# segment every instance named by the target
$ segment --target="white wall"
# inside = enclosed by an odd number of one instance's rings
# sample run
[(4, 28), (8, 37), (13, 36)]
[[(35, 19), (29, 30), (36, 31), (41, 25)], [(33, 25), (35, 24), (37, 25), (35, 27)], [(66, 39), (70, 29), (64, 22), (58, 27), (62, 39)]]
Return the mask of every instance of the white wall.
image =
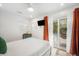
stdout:
[[(32, 19), (32, 36), (36, 38), (41, 39), (43, 40), (44, 30), (44, 26), (38, 26), (37, 21), (41, 20), (46, 16), (41, 16), (43, 17), (37, 17), (39, 18)], [(49, 36), (49, 40), (51, 47), (53, 44), (53, 17), (52, 16), (48, 16), (48, 26)], [(52, 43), (51, 44), (51, 42), (52, 42)]]
[(44, 26), (38, 26), (38, 23), (36, 23), (40, 20), (42, 20), (42, 18), (34, 18), (36, 19), (32, 19), (32, 36), (36, 38), (41, 39), (43, 40), (43, 36)]
[[(29, 26), (28, 28), (29, 21), (26, 19), (20, 16), (10, 12), (6, 10), (0, 8), (0, 36), (1, 36), (8, 42), (16, 40), (18, 40), (22, 39), (22, 35), (23, 33), (28, 32)], [(30, 31), (30, 30), (29, 29), (29, 31)]]

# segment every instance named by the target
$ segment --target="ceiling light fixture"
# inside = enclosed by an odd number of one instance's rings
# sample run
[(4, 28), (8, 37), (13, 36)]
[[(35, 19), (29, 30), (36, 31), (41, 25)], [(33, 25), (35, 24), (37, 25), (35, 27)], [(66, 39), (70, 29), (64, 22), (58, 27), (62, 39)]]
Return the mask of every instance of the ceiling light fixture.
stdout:
[(59, 4), (62, 6), (64, 6), (64, 3)]
[(31, 6), (30, 8), (29, 6), (28, 11), (33, 12), (34, 10)]
[(32, 8), (32, 3), (27, 3), (27, 9), (29, 12), (33, 12), (34, 10), (33, 6)]

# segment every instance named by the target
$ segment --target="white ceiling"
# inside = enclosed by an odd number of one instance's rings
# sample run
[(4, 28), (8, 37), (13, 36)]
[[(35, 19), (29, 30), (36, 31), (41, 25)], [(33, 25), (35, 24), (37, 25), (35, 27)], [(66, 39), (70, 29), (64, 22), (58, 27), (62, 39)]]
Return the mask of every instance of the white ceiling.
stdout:
[(61, 7), (60, 3), (31, 3), (31, 5), (34, 9), (34, 12), (29, 12), (27, 9), (29, 5), (27, 4), (29, 3), (3, 3), (1, 8), (2, 8), (11, 12), (15, 13), (19, 15), (30, 19), (30, 18), (40, 16), (47, 13), (52, 13), (50, 12), (54, 13), (52, 12), (57, 12), (57, 11), (65, 9), (79, 4), (75, 3), (66, 3), (62, 6)]

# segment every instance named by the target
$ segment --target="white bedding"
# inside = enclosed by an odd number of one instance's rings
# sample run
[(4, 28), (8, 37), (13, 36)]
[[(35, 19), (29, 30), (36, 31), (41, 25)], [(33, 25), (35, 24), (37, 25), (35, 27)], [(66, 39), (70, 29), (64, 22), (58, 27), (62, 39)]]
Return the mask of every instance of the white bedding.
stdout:
[(50, 46), (48, 42), (46, 41), (45, 41), (38, 39), (32, 38), (28, 38), (26, 39), (20, 40), (8, 43), (7, 44), (7, 49), (8, 47), (7, 52), (6, 54), (2, 54), (2, 55), (7, 56), (35, 56), (33, 55), (39, 56), (43, 55), (46, 51), (50, 49)]

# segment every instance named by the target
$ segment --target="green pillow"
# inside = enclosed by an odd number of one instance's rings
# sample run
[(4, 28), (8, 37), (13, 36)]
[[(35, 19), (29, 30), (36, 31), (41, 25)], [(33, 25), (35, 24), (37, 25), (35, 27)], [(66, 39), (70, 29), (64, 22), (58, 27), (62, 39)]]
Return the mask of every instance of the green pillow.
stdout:
[(7, 51), (7, 47), (6, 43), (4, 39), (0, 37), (0, 54), (5, 54)]

